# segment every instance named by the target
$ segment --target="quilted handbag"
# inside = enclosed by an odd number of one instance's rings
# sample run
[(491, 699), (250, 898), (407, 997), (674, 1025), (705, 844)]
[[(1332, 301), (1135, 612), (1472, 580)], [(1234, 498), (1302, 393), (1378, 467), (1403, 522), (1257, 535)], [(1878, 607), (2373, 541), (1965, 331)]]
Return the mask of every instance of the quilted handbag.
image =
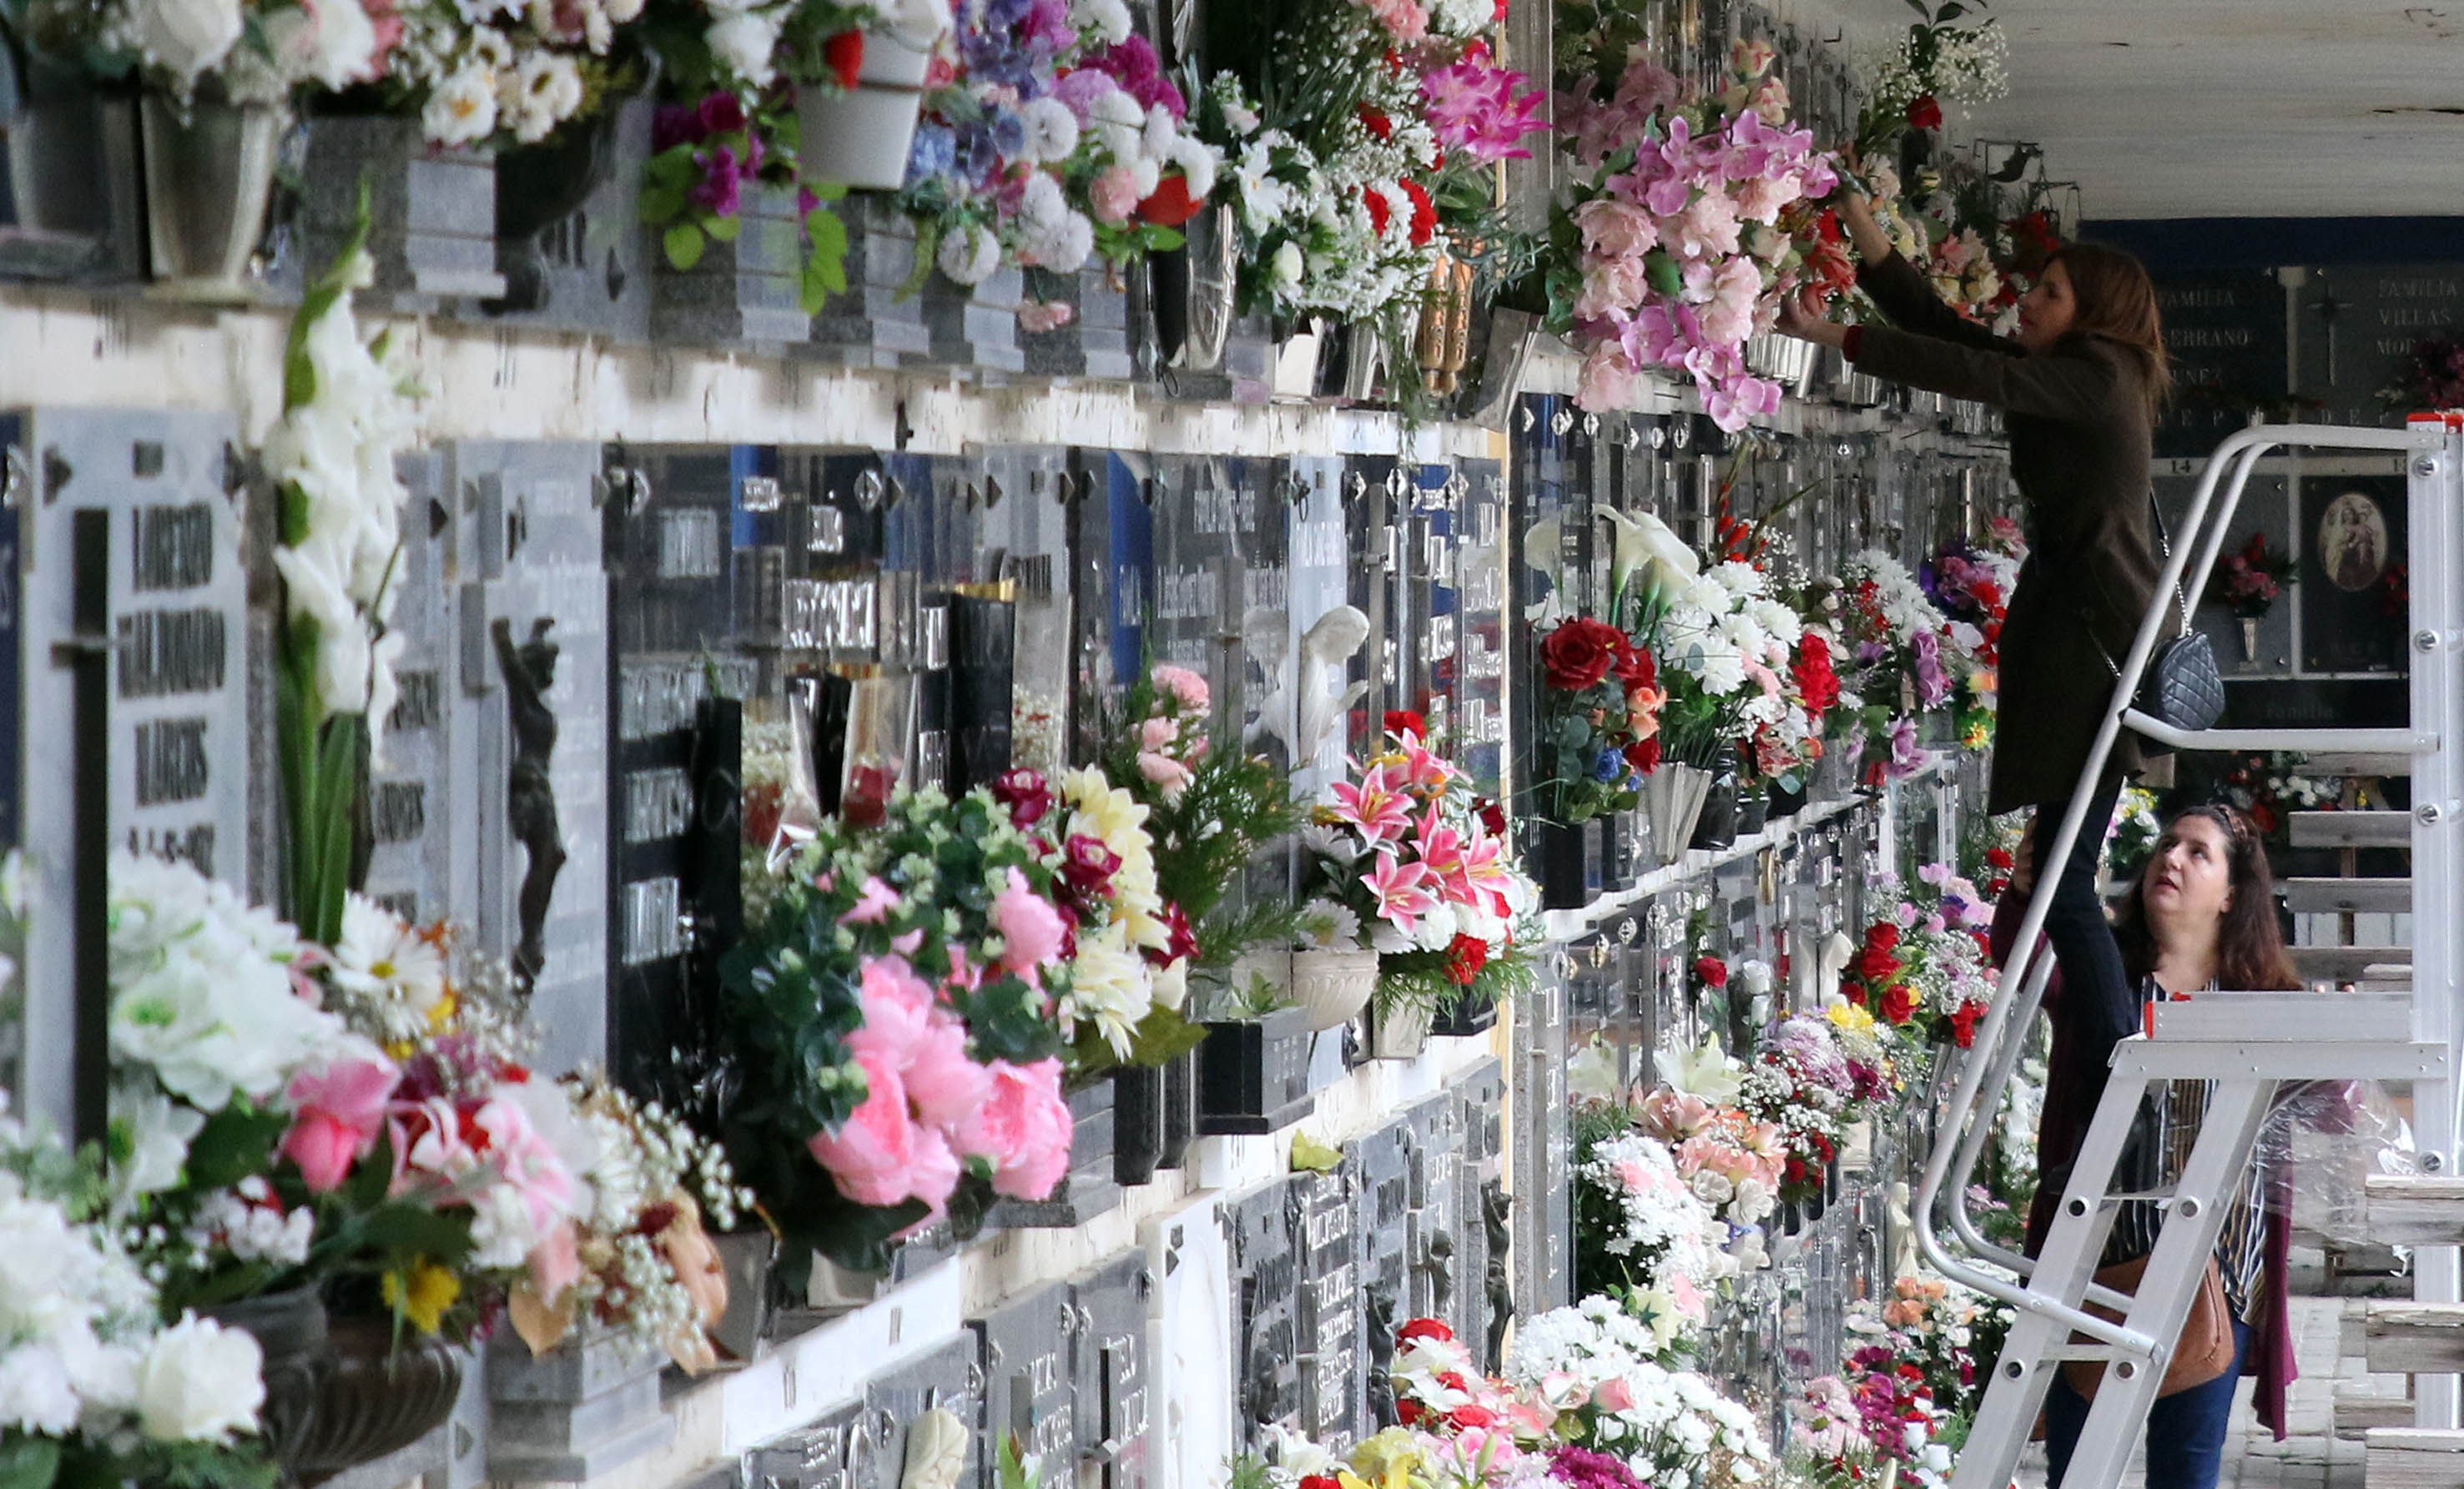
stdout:
[[(2141, 712), (2179, 731), (2195, 732), (2211, 728), (2223, 714), (2226, 697), (2210, 638), (2192, 628), (2190, 607), (2177, 580), (2175, 591), (2181, 618), (2180, 631), (2158, 646), (2150, 659), (2133, 706)], [(2170, 561), (2169, 537), (2151, 491), (2150, 515), (2164, 558)], [(2169, 753), (2171, 747), (2142, 736), (2141, 753), (2148, 757)], [(2109, 652), (2104, 657), (2118, 681), (2120, 672)]]

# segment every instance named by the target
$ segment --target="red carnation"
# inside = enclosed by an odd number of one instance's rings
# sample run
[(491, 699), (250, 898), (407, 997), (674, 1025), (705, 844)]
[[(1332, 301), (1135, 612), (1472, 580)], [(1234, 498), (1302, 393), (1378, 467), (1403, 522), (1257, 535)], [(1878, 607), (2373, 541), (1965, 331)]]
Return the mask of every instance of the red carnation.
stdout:
[(1729, 974), (1727, 965), (1720, 958), (1706, 955), (1694, 962), (1693, 971), (1696, 979), (1706, 987), (1713, 989), (1724, 989), (1727, 983)]
[(1924, 94), (1911, 100), (1906, 109), (1906, 120), (1911, 128), (1921, 130), (1935, 130), (1942, 127), (1944, 120), (1943, 111), (1936, 98), (1930, 94)]
[(1392, 139), (1393, 127), (1390, 118), (1380, 110), (1363, 104), (1357, 107), (1357, 117), (1374, 139), (1382, 143)]
[(1988, 848), (1985, 854), (1985, 861), (1989, 866), (2002, 870), (2013, 870), (2015, 866), (2015, 861), (2013, 856), (2008, 849), (1998, 846)]
[(1438, 219), (1434, 204), (1427, 190), (1415, 181), (1406, 179), (1399, 184), (1412, 204), (1411, 240), (1414, 246), (1423, 246), (1431, 240)]
[(823, 44), (823, 56), (825, 64), (842, 89), (852, 90), (857, 87), (866, 51), (866, 35), (861, 30), (851, 29), (828, 37)]
[(1476, 805), (1476, 814), (1486, 831), (1492, 835), (1503, 835), (1507, 829), (1507, 817), (1501, 803), (1482, 799)]
[(1360, 192), (1372, 223), (1374, 234), (1382, 238), (1391, 221), (1391, 209), (1382, 192), (1365, 186)]
[(1563, 622), (1541, 642), (1540, 654), (1548, 686), (1569, 691), (1581, 691), (1596, 686), (1607, 676), (1630, 645), (1624, 634), (1616, 627), (1586, 616)]
[(1479, 937), (1458, 932), (1449, 945), (1446, 971), (1450, 980), (1461, 986), (1468, 986), (1485, 966), (1488, 955), (1488, 945)]
[(1883, 992), (1881, 1014), (1893, 1025), (1903, 1025), (1908, 1022), (1914, 1012), (1914, 994), (1904, 983), (1893, 984)]
[(1199, 210), (1201, 203), (1194, 199), (1185, 177), (1177, 172), (1161, 178), (1155, 190), (1140, 203), (1136, 210), (1140, 220), (1156, 227), (1179, 228)]
[(1856, 965), (1857, 975), (1868, 984), (1880, 988), (1891, 983), (1900, 976), (1904, 966), (1887, 951), (1868, 946), (1859, 955)]
[(1648, 775), (1656, 769), (1661, 761), (1662, 753), (1661, 740), (1655, 734), (1653, 737), (1627, 745), (1622, 753), (1628, 765), (1638, 774)]
[(1387, 734), (1425, 738), (1427, 731), (1424, 715), (1415, 711), (1392, 710), (1385, 712), (1383, 722)]
[[(1397, 1402), (1397, 1418), (1401, 1425), (1408, 1427), (1418, 1426), (1426, 1414), (1425, 1411), (1417, 1400), (1406, 1396)], [(1322, 1479), (1324, 1476), (1313, 1476), (1301, 1481), (1300, 1489), (1311, 1489), (1313, 1480)], [(1324, 1479), (1324, 1483), (1335, 1485), (1335, 1489), (1340, 1489), (1339, 1480)]]
[(1436, 1318), (1422, 1317), (1409, 1321), (1397, 1330), (1397, 1343), (1408, 1344), (1422, 1340), (1433, 1340), (1451, 1343), (1457, 1338), (1447, 1324)]

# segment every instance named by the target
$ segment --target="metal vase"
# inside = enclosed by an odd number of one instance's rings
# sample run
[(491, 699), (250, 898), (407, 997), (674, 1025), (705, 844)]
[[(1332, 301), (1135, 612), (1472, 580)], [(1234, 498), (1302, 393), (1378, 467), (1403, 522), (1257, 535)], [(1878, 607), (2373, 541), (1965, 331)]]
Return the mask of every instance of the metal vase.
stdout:
[(199, 97), (185, 109), (165, 95), (148, 92), (141, 102), (141, 121), (150, 274), (157, 296), (205, 303), (239, 303), (255, 298), (249, 272), (263, 233), (281, 136), (289, 121), (286, 111), (274, 106), (231, 104)]
[(2242, 662), (2247, 666), (2255, 666), (2258, 660), (2260, 617), (2242, 617), (2237, 619), (2241, 644)]
[(262, 1412), (266, 1444), (288, 1482), (312, 1486), (353, 1467), (385, 1456), (424, 1437), (450, 1417), (459, 1394), (463, 1357), (439, 1340), (411, 1331), (397, 1343), (390, 1320), (366, 1318), (331, 1321), (313, 1288), (304, 1287), (207, 1310), (220, 1322), (256, 1337), (265, 1360), (266, 1403)]
[(1713, 780), (1709, 773), (1700, 768), (1665, 761), (1644, 778), (1641, 808), (1651, 828), (1652, 850), (1661, 865), (1676, 863), (1689, 845)]

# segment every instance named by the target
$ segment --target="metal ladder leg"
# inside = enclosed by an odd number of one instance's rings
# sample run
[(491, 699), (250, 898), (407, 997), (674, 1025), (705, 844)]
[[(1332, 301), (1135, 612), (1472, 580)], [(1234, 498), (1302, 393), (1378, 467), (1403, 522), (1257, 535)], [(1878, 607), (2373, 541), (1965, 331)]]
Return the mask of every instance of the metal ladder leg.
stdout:
[(2272, 1079), (2219, 1080), (2126, 1321), (2132, 1330), (2157, 1342), (2157, 1351), (2148, 1362), (2110, 1367), (2093, 1403), (2063, 1481), (2063, 1489), (2114, 1489), (2137, 1444), (2223, 1225), (2277, 1084)]

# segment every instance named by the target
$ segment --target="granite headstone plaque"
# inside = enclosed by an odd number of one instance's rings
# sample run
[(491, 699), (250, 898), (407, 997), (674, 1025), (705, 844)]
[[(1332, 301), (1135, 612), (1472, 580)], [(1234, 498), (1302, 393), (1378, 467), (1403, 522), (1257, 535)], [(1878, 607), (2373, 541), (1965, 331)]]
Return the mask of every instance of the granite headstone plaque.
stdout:
[(382, 747), (370, 759), (368, 819), (370, 844), (364, 893), (416, 923), (434, 921), (447, 913), (451, 872), (450, 793), (451, 664), (455, 655), (454, 585), (458, 579), (458, 549), (442, 454), (424, 450), (399, 463), (408, 494), (400, 524), (401, 544), (393, 582), (397, 598), (388, 629), (404, 639), (396, 664), (397, 701), (385, 723)]
[(461, 536), (456, 714), (452, 721), (455, 915), (475, 930), (478, 947), (514, 966), (542, 1034), (541, 1068), (561, 1071), (606, 1055), (609, 672), (602, 524), (594, 500), (602, 450), (588, 443), (459, 441), (448, 448), (447, 481), (459, 509), (454, 526)]
[(1409, 1297), (1406, 1318), (1432, 1317), (1447, 1322), (1460, 1338), (1468, 1338), (1459, 1324), (1466, 1253), (1456, 1232), (1462, 1217), (1455, 1194), (1460, 1181), (1460, 1117), (1457, 1104), (1450, 1094), (1439, 1093), (1412, 1106), (1404, 1114), (1411, 1130), (1405, 1226)]
[(858, 1489), (855, 1468), (864, 1455), (856, 1440), (866, 1431), (867, 1404), (852, 1400), (828, 1411), (816, 1421), (752, 1449), (744, 1457), (742, 1482), (746, 1489)]
[(1224, 1207), (1231, 1233), (1228, 1261), (1237, 1317), (1237, 1351), (1228, 1363), (1235, 1376), (1235, 1397), (1247, 1439), (1254, 1444), (1266, 1426), (1302, 1431), (1304, 1406), (1299, 1358), (1302, 1347), (1298, 1320), (1300, 1273), (1298, 1191), (1289, 1179), (1273, 1182)]
[(1091, 758), (1100, 748), (1100, 722), (1106, 711), (1139, 673), (1155, 614), (1155, 460), (1148, 455), (1080, 449), (1072, 458), (1078, 470), (1072, 492), (1072, 602), (1078, 644), (1071, 687), (1072, 759)]
[(1403, 482), (1396, 518), (1404, 558), (1397, 594), (1402, 609), (1397, 628), (1403, 648), (1402, 684), (1395, 695), (1395, 707), (1420, 713), (1434, 733), (1452, 738), (1458, 731), (1455, 715), (1461, 672), (1459, 520), (1463, 488), (1450, 465), (1415, 463), (1402, 467)]
[(1077, 1455), (1081, 1480), (1097, 1479), (1096, 1489), (1144, 1489), (1157, 1479), (1153, 1417), (1157, 1406), (1151, 1392), (1148, 1323), (1155, 1284), (1146, 1254), (1141, 1250), (1118, 1257), (1073, 1280), (1075, 1370), (1079, 1400)]
[[(2293, 292), (2299, 370), (2295, 392), (2324, 406), (2303, 417), (2338, 424), (2385, 425), (2401, 419), (2378, 397), (2383, 388), (2410, 386), (2409, 369), (2416, 344), (2453, 334), (2464, 321), (2464, 271), (2453, 265), (2368, 265), (2313, 270)], [(2209, 454), (2214, 440), (2185, 454)]]
[(1151, 1364), (1150, 1428), (1158, 1479), (1184, 1484), (1205, 1482), (1243, 1442), (1243, 1418), (1235, 1405), (1236, 1378), (1225, 1363), (1237, 1358), (1240, 1295), (1230, 1262), (1230, 1227), (1219, 1194), (1209, 1193), (1166, 1216), (1148, 1222), (1140, 1234), (1156, 1286), (1150, 1312), (1157, 1346)]
[[(1073, 1461), (1079, 1440), (1077, 1383), (1072, 1379), (1079, 1322), (1069, 1283), (1057, 1281), (1015, 1299), (971, 1325), (979, 1342), (983, 1390), (983, 1429), (988, 1445), (1015, 1434), (1028, 1451), (1042, 1455), (1049, 1465)], [(984, 1482), (989, 1485), (991, 1455), (987, 1450)]]
[(1505, 1325), (1511, 1314), (1511, 1295), (1505, 1287), (1510, 1236), (1502, 1208), (1504, 1070), (1499, 1061), (1483, 1062), (1455, 1084), (1458, 1173), (1453, 1195), (1457, 1227), (1458, 1258), (1455, 1325), (1458, 1335), (1486, 1369), (1502, 1340)]
[[(9, 548), (0, 581), (14, 616), (7, 769), (5, 846), (23, 847), (31, 919), (23, 967), (26, 1048), (52, 1052), (23, 1072), (22, 1106), (69, 1128), (76, 1003), (74, 889), (80, 850), (122, 849), (184, 861), (244, 888), (250, 843), (249, 624), (240, 552), (239, 472), (230, 464), (236, 427), (228, 416), (202, 412), (42, 408), (9, 417), (0, 436), (10, 457)], [(80, 839), (80, 805), (102, 807), (94, 837)]]
[[(649, 254), (662, 252), (637, 217), (640, 186), (650, 142), (651, 99), (637, 96), (596, 119), (561, 131), (550, 142), (498, 153), (496, 268), (505, 280), (506, 296), (482, 307), (515, 324), (591, 333), (627, 344), (648, 339), (652, 277)], [(576, 176), (587, 181), (595, 165), (597, 182), (569, 212), (539, 224), (547, 201), (571, 202)], [(536, 227), (524, 236), (506, 235), (509, 208), (522, 229)]]
[(1410, 1300), (1409, 1218), (1413, 1129), (1398, 1118), (1346, 1146), (1344, 1171), (1357, 1178), (1358, 1281), (1361, 1321), (1361, 1369), (1365, 1412), (1359, 1429), (1368, 1434), (1397, 1423), (1396, 1401), (1388, 1376), (1397, 1330), (1411, 1316), (1404, 1311)]
[(1457, 464), (1456, 502), (1452, 514), (1458, 579), (1454, 721), (1460, 759), (1479, 793), (1494, 798), (1500, 794), (1507, 732), (1505, 704), (1508, 550), (1506, 536), (1507, 503), (1503, 473), (1497, 461), (1475, 459)]
[(967, 1463), (957, 1483), (973, 1486), (990, 1468), (990, 1446), (977, 1428), (981, 1419), (984, 1378), (977, 1338), (964, 1332), (954, 1335), (917, 1359), (873, 1378), (865, 1388), (860, 1452), (854, 1456), (851, 1489), (898, 1489), (905, 1478), (909, 1433), (918, 1417), (935, 1409), (947, 1410), (968, 1428)]
[(1571, 1303), (1572, 1222), (1570, 1179), (1571, 1141), (1566, 1074), (1569, 1056), (1568, 985), (1545, 960), (1536, 986), (1518, 997), (1511, 1040), (1514, 1133), (1510, 1153), (1515, 1199), (1514, 1284), (1518, 1309), (1528, 1315)]
[(1012, 606), (1014, 642), (1011, 654), (1010, 755), (1013, 763), (1050, 773), (1065, 762), (1067, 703), (1071, 665), (1070, 559), (1067, 450), (1055, 447), (993, 447), (980, 452), (979, 546), (971, 579), (999, 586)]
[(2401, 599), (2408, 537), (2407, 478), (2404, 474), (2327, 476), (2304, 473), (2299, 480), (2298, 596), (2301, 664), (2310, 672), (2401, 671), (2407, 665), (2408, 608)]
[(1332, 1173), (1295, 1174), (1289, 1183), (1298, 1204), (1301, 1269), (1295, 1325), (1299, 1338), (1303, 1429), (1314, 1442), (1339, 1453), (1363, 1430), (1360, 1420), (1364, 1411), (1363, 1369), (1367, 1354), (1360, 1219), (1354, 1201), (1360, 1176), (1348, 1163)]

